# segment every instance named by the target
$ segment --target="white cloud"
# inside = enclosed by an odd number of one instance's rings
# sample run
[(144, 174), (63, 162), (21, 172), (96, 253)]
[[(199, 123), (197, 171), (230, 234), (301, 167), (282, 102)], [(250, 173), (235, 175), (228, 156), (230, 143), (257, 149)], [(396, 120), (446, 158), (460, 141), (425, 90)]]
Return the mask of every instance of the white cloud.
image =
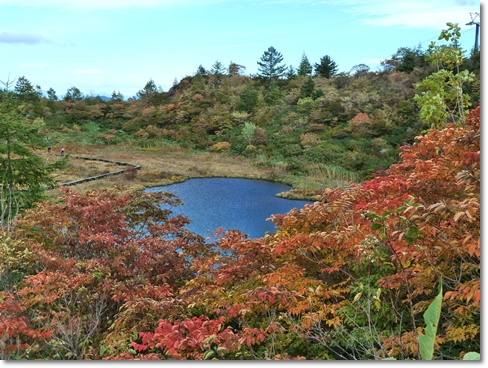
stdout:
[(429, 9), (408, 10), (396, 13), (388, 14), (381, 16), (374, 16), (364, 21), (365, 24), (380, 26), (393, 26), (416, 27), (442, 29), (446, 29), (446, 22), (458, 23), (461, 28), (464, 28), (465, 26), (470, 20), (469, 10), (463, 11), (453, 8), (449, 8), (447, 9), (439, 9), (435, 10)]
[(462, 27), (471, 20), (469, 13), (480, 12), (480, 0), (406, 0), (402, 1), (386, 0), (246, 0), (249, 1), (263, 1), (269, 4), (292, 4), (306, 6), (333, 6), (342, 10), (347, 13), (351, 14), (351, 22), (359, 22), (365, 24), (379, 26), (400, 26), (417, 28), (422, 27), (441, 29), (445, 28), (447, 22), (457, 23)]
[(479, 1), (471, 0), (411, 0), (404, 1), (378, 0), (344, 0), (340, 1), (332, 0), (329, 3), (346, 8), (345, 11), (355, 15), (361, 23), (379, 26), (388, 26), (423, 27), (441, 29), (445, 28), (447, 22), (458, 23), (461, 27), (470, 21), (470, 12), (480, 12), (480, 5)]

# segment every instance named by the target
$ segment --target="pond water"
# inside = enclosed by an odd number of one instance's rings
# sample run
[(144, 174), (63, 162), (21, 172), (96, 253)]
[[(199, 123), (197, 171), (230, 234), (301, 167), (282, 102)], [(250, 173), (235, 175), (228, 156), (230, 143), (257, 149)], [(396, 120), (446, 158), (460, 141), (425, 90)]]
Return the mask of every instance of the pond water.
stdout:
[(289, 190), (290, 186), (280, 183), (262, 180), (231, 178), (193, 178), (180, 183), (146, 189), (148, 191), (170, 191), (183, 201), (184, 205), (176, 207), (174, 211), (174, 215), (182, 213), (192, 221), (187, 227), (191, 231), (205, 237), (212, 235), (219, 226), (225, 230), (234, 229), (240, 230), (251, 238), (263, 237), (267, 232), (275, 232), (276, 228), (271, 221), (265, 221), (273, 214), (283, 214), (294, 208), (302, 208), (305, 204), (314, 202), (299, 200), (290, 200), (276, 197), (277, 193)]

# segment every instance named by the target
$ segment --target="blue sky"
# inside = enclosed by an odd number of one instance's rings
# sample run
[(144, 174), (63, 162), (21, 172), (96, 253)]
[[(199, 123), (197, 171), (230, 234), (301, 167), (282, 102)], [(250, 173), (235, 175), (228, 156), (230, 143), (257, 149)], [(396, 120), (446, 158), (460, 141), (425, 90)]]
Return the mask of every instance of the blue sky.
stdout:
[(471, 21), (470, 13), (480, 12), (480, 1), (468, 0), (411, 0), (403, 1), (381, 0), (162, 0), (0, 0), (0, 82), (24, 76), (47, 91), (51, 86), (61, 98), (71, 86), (76, 86), (86, 95), (97, 94), (110, 96), (113, 91), (119, 91), (126, 97), (132, 97), (151, 79), (166, 92), (174, 81), (195, 73), (200, 64), (209, 70), (217, 60), (227, 67), (231, 61), (246, 67), (245, 74), (257, 73), (257, 62), (270, 45), (274, 47), (283, 55), (283, 63), (297, 67), (304, 52), (312, 64), (318, 62), (322, 56), (329, 55), (338, 65), (339, 71), (349, 72), (354, 65), (367, 64), (373, 71), (378, 70), (380, 61), (390, 57), (400, 47), (415, 47), (419, 45), (425, 50), (431, 41), (435, 41), (447, 22), (458, 23), (462, 28), (461, 46), (469, 52), (474, 45), (475, 27), (464, 25)]

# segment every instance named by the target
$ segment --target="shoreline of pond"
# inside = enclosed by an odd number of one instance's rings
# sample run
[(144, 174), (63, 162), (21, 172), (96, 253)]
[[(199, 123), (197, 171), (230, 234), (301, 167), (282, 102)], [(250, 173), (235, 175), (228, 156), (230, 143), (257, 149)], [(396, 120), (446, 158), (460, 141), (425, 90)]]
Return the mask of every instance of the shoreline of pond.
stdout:
[[(82, 192), (108, 188), (114, 186), (131, 188), (137, 190), (169, 185), (194, 178), (236, 178), (262, 180), (286, 184), (292, 188), (287, 191), (279, 193), (275, 196), (286, 199), (316, 201), (324, 191), (294, 188), (292, 183), (273, 171), (253, 166), (251, 162), (239, 158), (210, 153), (186, 151), (147, 152), (129, 147), (112, 147), (108, 148), (77, 146), (71, 146), (65, 151), (73, 153), (72, 157), (83, 155), (85, 160), (92, 160), (79, 163), (84, 160), (73, 160), (70, 167), (61, 172), (64, 176), (59, 178), (59, 183), (76, 182), (90, 176), (103, 177), (103, 180), (92, 180), (76, 184), (73, 188)], [(118, 161), (138, 167), (138, 169), (117, 175), (99, 175), (100, 173), (105, 174), (113, 170), (100, 169), (98, 173), (92, 174), (92, 168), (86, 166), (95, 165), (100, 156), (106, 161)], [(87, 170), (91, 170), (86, 176)], [(56, 192), (51, 194), (57, 196)]]
[(279, 198), (292, 200), (303, 201), (317, 201), (321, 195), (323, 191), (318, 191), (294, 188), (291, 184), (285, 181), (281, 180), (276, 180), (265, 178), (258, 178), (239, 176), (240, 177), (232, 176), (197, 176), (193, 177), (189, 177), (181, 178), (175, 180), (168, 183), (151, 185), (149, 186), (144, 186), (140, 190), (152, 189), (153, 188), (169, 186), (175, 184), (182, 183), (188, 180), (194, 179), (217, 178), (256, 180), (268, 181), (272, 183), (278, 183), (287, 185), (291, 187), (289, 190), (282, 192), (277, 193), (275, 196)]

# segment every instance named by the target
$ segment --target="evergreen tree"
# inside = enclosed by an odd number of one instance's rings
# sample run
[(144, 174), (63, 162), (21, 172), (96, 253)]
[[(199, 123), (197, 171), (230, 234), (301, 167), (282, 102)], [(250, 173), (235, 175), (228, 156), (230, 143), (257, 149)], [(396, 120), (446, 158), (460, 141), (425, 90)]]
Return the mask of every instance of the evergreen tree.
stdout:
[(17, 112), (16, 104), (11, 93), (7, 91), (7, 97), (0, 105), (0, 228), (8, 227), (8, 222), (17, 213), (32, 206), (32, 204), (44, 198), (43, 193), (46, 188), (54, 184), (52, 173), (54, 169), (62, 166), (65, 162), (66, 158), (51, 164), (46, 164), (45, 160), (34, 152), (35, 148), (39, 146), (39, 141), (41, 126), (31, 123), (27, 123), (22, 115)]
[(58, 96), (57, 98), (56, 91), (52, 88), (50, 88), (47, 92), (48, 100), (51, 101), (58, 101)]
[(49, 89), (47, 92), (47, 106), (53, 113), (57, 111), (56, 102), (57, 101), (59, 100), (55, 90), (53, 88), (49, 88)]
[(17, 82), (15, 86), (14, 90), (16, 94), (16, 98), (20, 101), (24, 103), (26, 102), (31, 103), (36, 103), (40, 101), (40, 95), (38, 90), (36, 90), (29, 80), (23, 76), (18, 78)]
[(395, 67), (395, 70), (403, 72), (410, 73), (417, 67), (425, 65), (424, 58), (424, 54), (419, 47), (416, 49), (405, 47), (400, 47), (397, 51), (392, 57), (392, 63)]
[(146, 84), (143, 89), (137, 92), (136, 97), (147, 104), (152, 105), (156, 105), (162, 103), (165, 99), (168, 96), (158, 88), (155, 83), (151, 78)]
[(465, 68), (471, 72), (473, 72), (478, 75), (480, 74), (481, 65), (480, 60), (480, 51), (474, 49), (474, 46), (469, 57), (469, 58), (464, 59), (464, 61), (463, 65)]
[(276, 79), (279, 79), (285, 76), (287, 67), (281, 64), (283, 60), (282, 54), (277, 51), (274, 47), (269, 47), (267, 51), (265, 51), (261, 58), (257, 63), (259, 72), (258, 77), (269, 81), (270, 82)]
[(78, 101), (83, 99), (83, 95), (80, 90), (76, 87), (72, 86), (74, 87), (69, 88), (63, 98), (66, 101)]
[(327, 54), (320, 59), (320, 63), (319, 64), (315, 63), (315, 74), (326, 78), (331, 78), (337, 73), (338, 67), (337, 65)]
[(154, 82), (151, 78), (146, 84), (143, 89), (138, 91), (136, 95), (139, 99), (143, 100), (147, 99), (147, 100), (151, 98), (154, 94), (158, 92), (158, 90)]
[(300, 98), (311, 97), (312, 97), (315, 88), (315, 84), (312, 78), (309, 76), (305, 82), (302, 86), (300, 90)]
[(111, 96), (111, 100), (114, 101), (123, 101), (124, 97), (120, 92), (116, 92), (114, 90)]
[(297, 74), (294, 68), (290, 65), (288, 68), (286, 75), (286, 77), (288, 80), (292, 80), (292, 79), (296, 78)]
[(208, 71), (200, 64), (197, 69), (195, 76), (204, 77), (208, 76)]
[(223, 81), (223, 77), (226, 73), (226, 72), (225, 68), (221, 62), (217, 60), (213, 65), (212, 67), (211, 74), (213, 78), (212, 79), (214, 83), (214, 85), (220, 85)]
[(283, 98), (283, 93), (280, 88), (276, 82), (272, 82), (267, 89), (264, 98), (265, 103), (269, 105), (273, 105), (277, 104), (277, 102)]
[(307, 57), (305, 53), (304, 54), (303, 52), (302, 57), (300, 64), (298, 68), (298, 72), (297, 72), (299, 76), (304, 76), (311, 75), (313, 71), (313, 68)]
[(243, 111), (248, 113), (252, 113), (257, 106), (259, 96), (258, 91), (251, 86), (249, 86), (241, 93), (240, 98), (238, 105), (238, 109), (239, 111)]
[(222, 75), (226, 74), (226, 72), (225, 68), (221, 62), (217, 60), (212, 66), (212, 68), (211, 73), (214, 75)]

